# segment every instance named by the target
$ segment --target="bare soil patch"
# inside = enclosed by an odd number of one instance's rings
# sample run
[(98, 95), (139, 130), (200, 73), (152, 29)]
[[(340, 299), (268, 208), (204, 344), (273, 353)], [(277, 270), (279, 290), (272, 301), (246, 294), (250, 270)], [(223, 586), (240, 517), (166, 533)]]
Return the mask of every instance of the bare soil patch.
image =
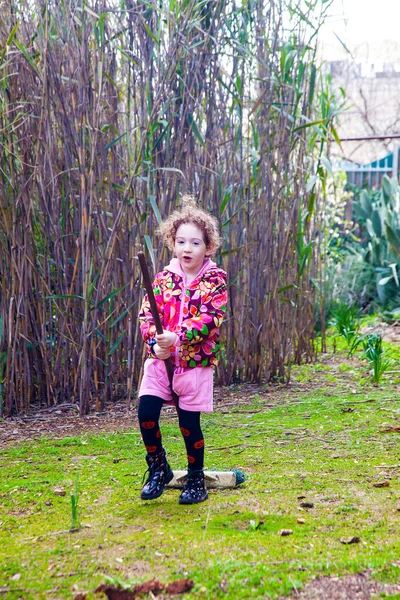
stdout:
[(298, 590), (290, 596), (283, 596), (278, 600), (368, 600), (400, 593), (400, 584), (382, 583), (371, 578), (369, 570), (365, 572), (348, 575), (341, 577), (318, 577), (306, 585), (302, 590)]
[(383, 322), (377, 322), (379, 323), (368, 325), (362, 329), (362, 333), (367, 334), (371, 334), (375, 333), (377, 334), (381, 334), (384, 341), (396, 344), (400, 344), (400, 322), (396, 322), (392, 324), (387, 323)]
[[(64, 403), (50, 408), (33, 411), (30, 415), (20, 415), (0, 421), (0, 448), (8, 447), (21, 442), (37, 439), (44, 436), (58, 439), (77, 436), (87, 433), (125, 431), (137, 428), (137, 404), (133, 403), (129, 406), (124, 401), (108, 405), (103, 413), (98, 411), (80, 418), (78, 406), (72, 403)], [(214, 396), (215, 408), (223, 411), (229, 409), (232, 405), (238, 406), (246, 403), (257, 393), (267, 393), (265, 385), (244, 384), (239, 386), (216, 387)], [(163, 410), (165, 414), (175, 418), (176, 413), (175, 408), (166, 406)], [(279, 392), (281, 387), (272, 388)]]

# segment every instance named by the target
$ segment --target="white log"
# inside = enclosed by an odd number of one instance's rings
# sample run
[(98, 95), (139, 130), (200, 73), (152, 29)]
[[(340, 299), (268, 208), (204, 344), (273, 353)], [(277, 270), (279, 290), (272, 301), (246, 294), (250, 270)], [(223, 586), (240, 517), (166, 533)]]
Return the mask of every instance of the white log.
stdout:
[[(205, 470), (204, 473), (207, 488), (211, 489), (216, 488), (234, 488), (244, 481), (244, 477), (238, 481), (237, 473), (233, 471), (223, 471)], [(173, 470), (174, 476), (172, 480), (168, 483), (166, 487), (182, 489), (188, 472), (185, 470)]]

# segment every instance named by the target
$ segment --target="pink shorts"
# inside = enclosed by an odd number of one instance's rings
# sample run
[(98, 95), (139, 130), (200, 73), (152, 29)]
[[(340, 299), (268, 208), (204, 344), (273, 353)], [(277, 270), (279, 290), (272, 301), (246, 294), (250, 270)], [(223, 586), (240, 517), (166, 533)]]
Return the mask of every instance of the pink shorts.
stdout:
[[(173, 388), (179, 399), (179, 407), (188, 411), (213, 412), (213, 367), (204, 367), (186, 368), (176, 367), (173, 379)], [(144, 372), (138, 396), (151, 395), (157, 396), (167, 402), (172, 402), (172, 395), (165, 366), (164, 361), (157, 359), (147, 359), (144, 364)]]

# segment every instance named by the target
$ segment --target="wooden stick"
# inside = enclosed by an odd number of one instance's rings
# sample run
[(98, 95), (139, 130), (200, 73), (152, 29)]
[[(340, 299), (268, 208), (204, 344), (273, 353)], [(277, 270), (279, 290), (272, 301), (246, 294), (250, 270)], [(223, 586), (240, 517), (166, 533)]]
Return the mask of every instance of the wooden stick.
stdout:
[[(150, 305), (150, 309), (153, 317), (157, 333), (158, 334), (163, 334), (163, 328), (155, 299), (151, 280), (149, 274), (145, 257), (143, 251), (138, 251), (138, 257), (143, 277), (143, 281)], [(172, 386), (174, 371), (174, 366), (170, 358), (164, 359), (164, 361), (174, 402), (178, 411), (178, 397), (174, 391)]]
[[(238, 479), (235, 471), (222, 471), (204, 470), (204, 474), (207, 487), (211, 489), (226, 488), (235, 488), (239, 485), (244, 482), (245, 478), (243, 473), (243, 479), (239, 480)], [(174, 476), (172, 480), (165, 486), (168, 488), (183, 488), (188, 474), (187, 470), (174, 470), (173, 474)]]

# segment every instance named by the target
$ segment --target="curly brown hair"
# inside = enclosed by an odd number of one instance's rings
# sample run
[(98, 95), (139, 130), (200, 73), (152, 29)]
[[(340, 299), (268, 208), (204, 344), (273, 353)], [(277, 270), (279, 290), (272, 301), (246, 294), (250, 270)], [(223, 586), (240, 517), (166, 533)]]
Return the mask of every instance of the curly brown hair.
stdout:
[(208, 256), (212, 254), (221, 246), (221, 237), (219, 231), (219, 225), (216, 218), (204, 210), (197, 207), (195, 199), (192, 196), (186, 195), (181, 199), (182, 208), (171, 213), (161, 224), (157, 230), (162, 239), (169, 249), (173, 250), (177, 231), (181, 224), (191, 224), (199, 228), (202, 232)]

